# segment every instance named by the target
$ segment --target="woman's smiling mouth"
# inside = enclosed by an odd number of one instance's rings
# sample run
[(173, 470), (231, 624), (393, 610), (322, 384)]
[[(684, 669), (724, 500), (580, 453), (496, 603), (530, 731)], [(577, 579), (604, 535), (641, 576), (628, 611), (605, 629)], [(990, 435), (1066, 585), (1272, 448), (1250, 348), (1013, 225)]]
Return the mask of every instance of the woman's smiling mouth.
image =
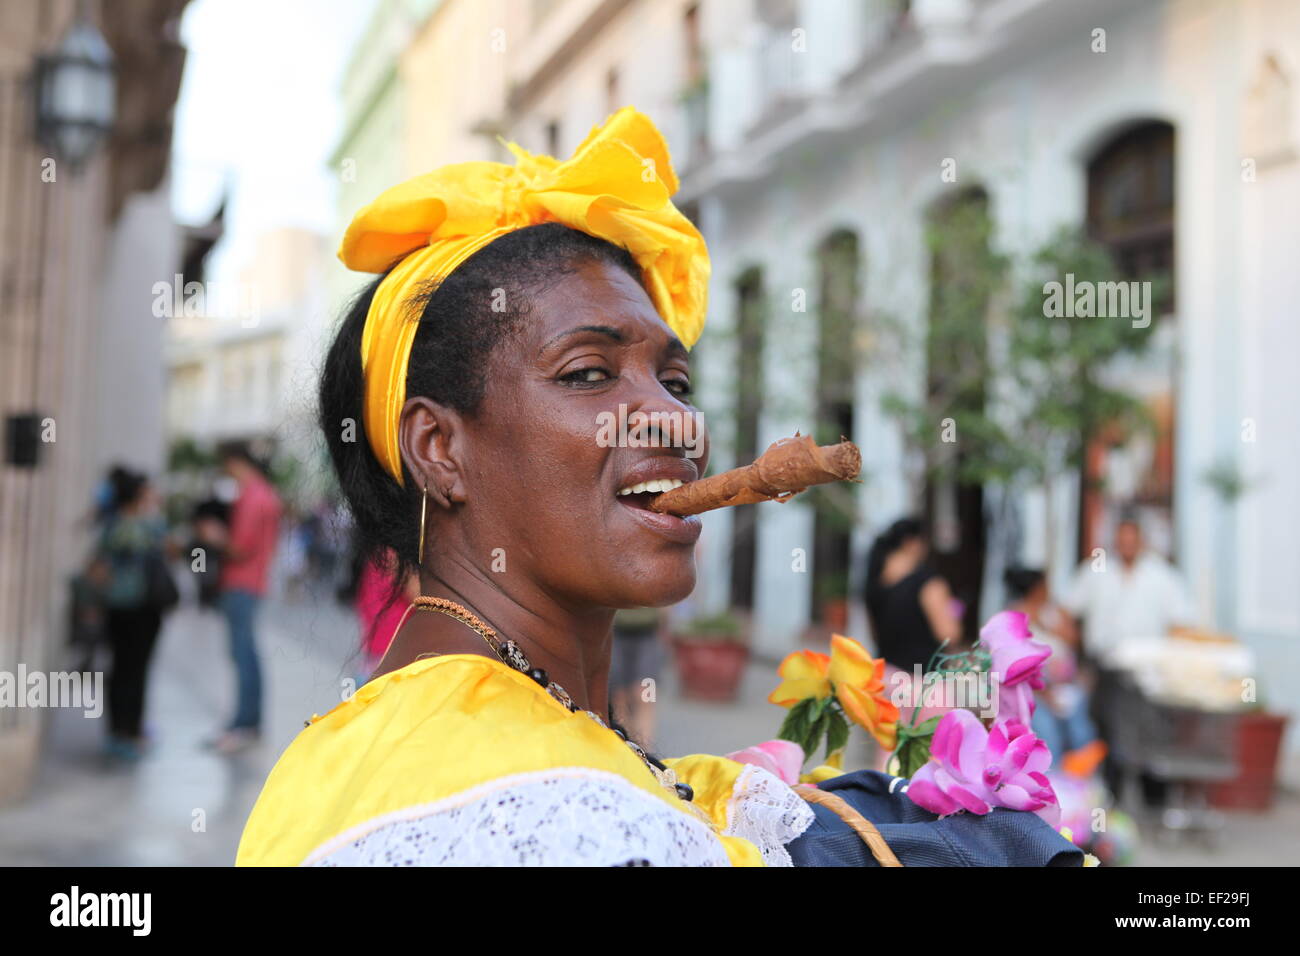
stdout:
[[(661, 458), (646, 462), (634, 469), (616, 493), (617, 500), (642, 526), (672, 541), (683, 544), (694, 544), (703, 528), (698, 517), (681, 518), (673, 515), (661, 514), (649, 510), (649, 502), (658, 494), (680, 486), (694, 479), (695, 463), (678, 458)], [(646, 472), (674, 472), (684, 475), (688, 469), (692, 474), (685, 478), (672, 476), (642, 478)]]
[(681, 479), (658, 479), (646, 481), (641, 481), (626, 487), (617, 492), (620, 502), (638, 509), (648, 509), (650, 501), (658, 494), (679, 487), (685, 483)]
[(663, 479), (659, 480), (642, 481), (618, 491), (619, 496), (644, 492), (651, 492), (656, 493), (671, 490), (684, 484), (683, 480), (675, 479)]

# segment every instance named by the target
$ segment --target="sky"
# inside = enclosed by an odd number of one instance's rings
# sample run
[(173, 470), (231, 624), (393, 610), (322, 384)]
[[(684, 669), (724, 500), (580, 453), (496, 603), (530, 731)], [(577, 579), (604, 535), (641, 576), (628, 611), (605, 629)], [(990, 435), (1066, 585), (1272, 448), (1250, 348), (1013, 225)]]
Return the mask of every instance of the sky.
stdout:
[(340, 82), (352, 50), (368, 22), (377, 0), (193, 0), (182, 18), (182, 40), (188, 52), (176, 116), (173, 149), (173, 212), (179, 223), (195, 225), (207, 222), (218, 205), (224, 184), (231, 188), (224, 239), (209, 259), (209, 279), (232, 278), (251, 255), (256, 238), (263, 232), (286, 226), (310, 228), (329, 236), (335, 225), (334, 178), (327, 164), (341, 128)]

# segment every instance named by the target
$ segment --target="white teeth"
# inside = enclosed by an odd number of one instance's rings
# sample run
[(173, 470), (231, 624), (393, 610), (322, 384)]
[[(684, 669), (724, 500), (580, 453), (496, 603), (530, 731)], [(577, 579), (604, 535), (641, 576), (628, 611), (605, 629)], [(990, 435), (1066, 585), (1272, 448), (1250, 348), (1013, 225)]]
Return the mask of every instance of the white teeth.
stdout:
[(657, 479), (639, 483), (623, 489), (618, 492), (618, 496), (637, 494), (645, 492), (654, 493), (661, 493), (681, 486), (684, 482), (677, 479)]

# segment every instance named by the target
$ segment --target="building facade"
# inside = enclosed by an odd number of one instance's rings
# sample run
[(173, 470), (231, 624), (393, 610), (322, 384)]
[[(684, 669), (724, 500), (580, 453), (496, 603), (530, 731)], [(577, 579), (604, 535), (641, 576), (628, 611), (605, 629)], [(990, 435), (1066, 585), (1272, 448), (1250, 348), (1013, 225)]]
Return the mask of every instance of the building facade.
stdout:
[[(0, 6), (0, 337), (0, 408), (5, 420), (5, 457), (0, 466), (0, 672), (54, 672), (64, 668), (68, 579), (83, 565), (90, 542), (89, 518), (96, 482), (111, 463), (119, 463), (156, 474), (162, 466), (162, 326), (149, 307), (153, 279), (174, 272), (180, 249), (180, 234), (170, 214), (168, 180), (171, 119), (184, 59), (177, 28), (185, 0), (158, 0), (112, 8), (100, 2), (22, 0)], [(91, 22), (111, 49), (115, 82), (112, 133), (76, 170), (36, 135), (34, 86), (37, 57), (52, 53), (76, 22)], [(38, 756), (47, 709), (0, 706), (0, 801), (19, 798), (30, 784)]]
[[(168, 346), (167, 436), (172, 440), (188, 439), (207, 449), (228, 440), (266, 442), (268, 450), (306, 465), (320, 465), (315, 417), (314, 374), (324, 350), (328, 313), (324, 289), (329, 244), (326, 238), (306, 229), (285, 227), (259, 235), (249, 259), (230, 284), (204, 282), (205, 300), (194, 303), (193, 315), (180, 314), (171, 319)], [(319, 468), (304, 468), (304, 479)]]
[[(761, 363), (758, 447), (826, 413), (818, 404), (818, 337), (836, 303), (824, 264), (828, 251), (847, 251), (855, 361), (849, 410), (833, 409), (864, 451), (864, 479), (844, 562), (857, 583), (871, 535), (901, 514), (928, 515), (940, 550), (958, 557), (971, 539), (990, 555), (969, 583), (985, 617), (997, 608), (999, 571), (1009, 560), (1051, 565), (1058, 594), (1079, 557), (1108, 545), (1120, 505), (1137, 502), (1153, 544), (1172, 558), (1191, 587), (1201, 625), (1231, 631), (1250, 644), (1261, 662), (1262, 697), (1281, 709), (1295, 705), (1300, 621), (1300, 482), (1295, 379), (1284, 366), (1300, 344), (1290, 313), (1295, 278), (1284, 257), (1299, 246), (1300, 106), (1293, 92), (1300, 61), (1300, 22), (1293, 4), (1266, 2), (1093, 3), (918, 0), (908, 4), (722, 2), (704, 5), (709, 46), (709, 157), (683, 170), (683, 199), (697, 205), (714, 262), (710, 331), (725, 336), (716, 372), (737, 366), (736, 346), (755, 282), (769, 311)], [(882, 406), (891, 391), (921, 396), (933, 385), (934, 358), (921, 352), (884, 348), (886, 327), (899, 326), (921, 342), (944, 277), (926, 232), (956, 205), (977, 206), (989, 225), (989, 244), (1019, 263), (1062, 227), (1079, 228), (1107, 246), (1127, 275), (1168, 281), (1150, 353), (1116, 372), (1150, 407), (1158, 430), (1153, 440), (1089, 452), (1088, 477), (1067, 472), (1051, 482), (1054, 528), (1046, 528), (1044, 491), (1020, 486), (1009, 493), (1016, 534), (1001, 543), (985, 539), (1007, 492), (928, 488), (918, 450)], [(814, 586), (791, 571), (792, 548), (814, 549), (814, 512), (790, 507), (761, 512), (749, 555), (760, 646), (781, 653), (817, 608)], [(734, 592), (734, 548), (711, 551), (712, 598), (724, 603)], [(1245, 478), (1245, 493), (1224, 495), (1207, 476), (1224, 468)], [(989, 302), (990, 348), (996, 348), (998, 302)], [(799, 289), (807, 293), (808, 312), (791, 308)], [(710, 380), (710, 339), (705, 332), (705, 380)]]
[[(976, 619), (999, 607), (1001, 570), (1010, 562), (1049, 566), (1058, 594), (1080, 557), (1108, 545), (1121, 506), (1137, 506), (1152, 544), (1174, 561), (1193, 592), (1200, 624), (1238, 634), (1264, 660), (1262, 698), (1283, 709), (1296, 699), (1300, 628), (1300, 431), (1293, 422), (1298, 387), (1286, 366), (1300, 345), (1300, 331), (1288, 319), (1296, 278), (1286, 259), (1299, 247), (1300, 11), (1282, 0), (860, 0), (501, 0), (480, 4), (446, 0), (421, 21), (400, 61), (406, 175), (464, 159), (505, 159), (491, 141), (496, 131), (531, 149), (564, 156), (612, 110), (633, 103), (665, 130), (683, 187), (676, 201), (702, 227), (713, 257), (709, 324), (694, 356), (697, 391), (715, 439), (714, 468), (745, 461), (794, 430), (851, 436), (864, 451), (863, 483), (830, 501), (727, 510), (706, 516), (696, 607), (752, 611), (757, 652), (775, 657), (797, 647), (811, 620), (869, 634), (857, 596), (871, 538), (896, 517), (916, 512), (930, 519), (938, 560)], [(993, 401), (1014, 387), (996, 372), (1009, 299), (1029, 258), (1063, 228), (1102, 243), (1125, 276), (1160, 288), (1151, 344), (1141, 361), (1121, 362), (1107, 373), (1143, 403), (1154, 426), (1149, 435), (1089, 445), (1082, 469), (1068, 468), (1041, 487), (936, 480), (927, 466), (930, 449), (889, 410), (897, 397), (917, 403), (984, 363), (994, 371), (970, 384), (975, 402)], [(974, 310), (983, 319), (976, 353), (927, 345), (937, 308)], [(1008, 263), (1004, 286), (984, 289), (965, 283), (963, 270), (998, 258)], [(960, 235), (973, 222), (975, 245), (936, 253), (934, 231)]]

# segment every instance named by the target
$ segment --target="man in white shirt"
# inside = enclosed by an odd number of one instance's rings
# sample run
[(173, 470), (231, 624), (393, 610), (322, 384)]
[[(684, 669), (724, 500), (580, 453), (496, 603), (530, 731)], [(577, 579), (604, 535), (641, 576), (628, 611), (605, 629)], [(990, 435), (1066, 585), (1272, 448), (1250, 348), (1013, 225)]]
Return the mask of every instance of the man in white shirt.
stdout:
[[(1083, 563), (1063, 604), (1070, 613), (1084, 619), (1083, 658), (1104, 668), (1110, 654), (1127, 641), (1165, 637), (1173, 626), (1192, 624), (1193, 615), (1186, 589), (1174, 568), (1158, 554), (1145, 550), (1141, 529), (1135, 517), (1123, 517), (1116, 531), (1114, 552)], [(1113, 714), (1107, 712), (1103, 696), (1093, 699), (1092, 715), (1104, 740), (1112, 750), (1106, 761), (1106, 780), (1112, 792), (1121, 793), (1124, 772), (1114, 752), (1117, 731)], [(1139, 774), (1144, 801), (1150, 807), (1165, 805), (1166, 784), (1141, 769)]]
[(1115, 541), (1115, 554), (1084, 562), (1064, 603), (1067, 610), (1084, 619), (1086, 626), (1083, 648), (1087, 656), (1094, 661), (1104, 661), (1109, 653), (1128, 640), (1164, 637), (1173, 626), (1193, 624), (1193, 615), (1186, 589), (1174, 568), (1160, 556), (1144, 548), (1141, 529), (1135, 519), (1125, 517), (1118, 526)]

